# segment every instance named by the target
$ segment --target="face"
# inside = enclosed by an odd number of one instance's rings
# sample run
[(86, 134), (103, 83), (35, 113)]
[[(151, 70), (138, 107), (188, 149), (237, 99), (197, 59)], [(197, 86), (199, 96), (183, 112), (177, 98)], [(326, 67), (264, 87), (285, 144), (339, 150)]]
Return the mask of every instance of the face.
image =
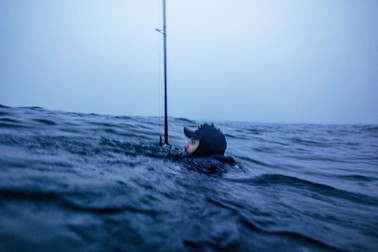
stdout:
[(199, 145), (199, 142), (201, 141), (194, 139), (189, 139), (191, 140), (184, 145), (185, 151), (188, 154), (186, 155), (191, 155), (195, 152)]

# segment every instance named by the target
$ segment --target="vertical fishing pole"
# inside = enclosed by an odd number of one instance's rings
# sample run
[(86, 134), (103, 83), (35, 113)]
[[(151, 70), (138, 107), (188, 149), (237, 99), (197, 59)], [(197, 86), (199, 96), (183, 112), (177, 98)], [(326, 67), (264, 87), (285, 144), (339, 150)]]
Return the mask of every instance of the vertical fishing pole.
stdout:
[[(168, 119), (167, 98), (167, 38), (166, 17), (166, 0), (163, 0), (163, 28), (162, 30), (158, 29), (154, 29), (162, 34), (163, 34), (164, 44), (164, 108), (164, 115), (165, 119), (164, 120), (164, 143), (168, 145)], [(161, 146), (163, 144), (162, 139), (160, 136), (160, 142)]]
[(166, 19), (166, 0), (163, 0), (163, 27), (164, 35), (163, 33), (164, 39), (164, 94), (165, 114), (165, 124), (164, 128), (165, 138), (165, 144), (168, 144), (168, 119), (167, 100), (167, 38)]

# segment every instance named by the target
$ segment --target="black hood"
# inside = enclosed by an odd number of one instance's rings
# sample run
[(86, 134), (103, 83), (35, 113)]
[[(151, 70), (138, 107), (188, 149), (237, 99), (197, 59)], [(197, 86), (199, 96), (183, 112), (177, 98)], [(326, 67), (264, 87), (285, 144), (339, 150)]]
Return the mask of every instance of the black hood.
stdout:
[(192, 131), (185, 127), (184, 130), (185, 135), (189, 138), (192, 138), (200, 141), (197, 150), (190, 156), (197, 157), (205, 157), (216, 154), (224, 155), (225, 151), (227, 147), (226, 139), (222, 132), (218, 129), (217, 129), (212, 125), (205, 124), (198, 127), (197, 131)]

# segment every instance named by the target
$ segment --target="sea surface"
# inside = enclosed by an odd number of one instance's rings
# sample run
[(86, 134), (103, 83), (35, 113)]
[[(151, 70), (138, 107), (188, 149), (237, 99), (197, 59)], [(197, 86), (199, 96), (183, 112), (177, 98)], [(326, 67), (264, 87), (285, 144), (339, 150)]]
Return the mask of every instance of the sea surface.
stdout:
[(159, 117), (123, 117), (53, 111), (35, 107), (14, 107), (0, 106), (0, 251), (374, 251), (378, 251), (378, 125), (269, 124), (236, 122), (213, 122), (225, 133), (228, 143), (226, 154), (235, 158), (237, 163), (209, 173), (202, 170), (181, 153), (186, 139), (183, 133), (184, 126), (194, 129), (202, 122), (179, 118), (169, 118), (170, 146), (159, 146), (159, 137), (163, 131), (163, 119)]

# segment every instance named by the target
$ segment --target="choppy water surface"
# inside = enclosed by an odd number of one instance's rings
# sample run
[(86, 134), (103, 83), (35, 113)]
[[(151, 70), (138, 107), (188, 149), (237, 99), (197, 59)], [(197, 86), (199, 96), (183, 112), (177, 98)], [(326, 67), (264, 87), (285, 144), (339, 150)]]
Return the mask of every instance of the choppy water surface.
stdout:
[(178, 157), (185, 139), (182, 130), (184, 126), (195, 128), (200, 122), (170, 118), (170, 147), (159, 147), (158, 142), (162, 129), (161, 118), (124, 117), (58, 112), (36, 108), (15, 108), (0, 106), (0, 251), (332, 251), (336, 250), (373, 251), (378, 248), (378, 125), (291, 125), (217, 122), (216, 126), (222, 129), (228, 140), (227, 154), (235, 158), (238, 162), (210, 175), (202, 171), (186, 158)]

